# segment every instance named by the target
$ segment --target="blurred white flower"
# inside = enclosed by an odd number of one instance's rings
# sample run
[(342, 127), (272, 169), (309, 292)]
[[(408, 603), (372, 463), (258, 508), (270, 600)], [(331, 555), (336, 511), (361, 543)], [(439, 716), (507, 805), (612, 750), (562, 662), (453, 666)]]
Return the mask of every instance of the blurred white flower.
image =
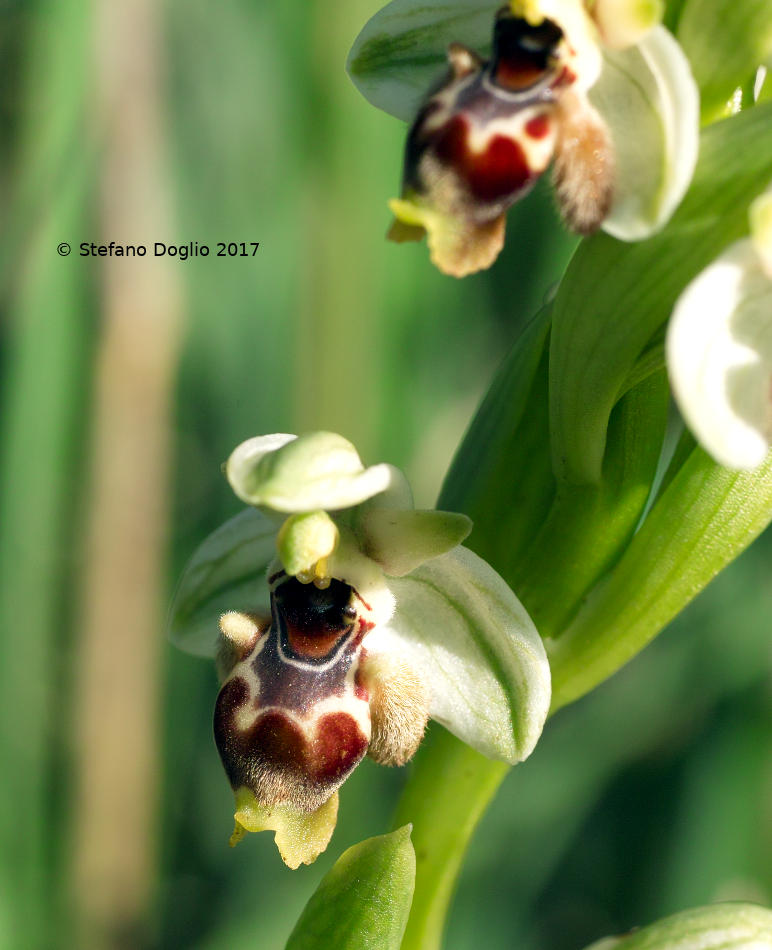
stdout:
[(772, 436), (772, 190), (757, 198), (750, 208), (750, 237), (733, 243), (688, 285), (676, 303), (667, 335), (667, 361), (673, 392), (685, 420), (707, 452), (721, 464), (734, 469), (754, 469), (765, 460)]
[[(506, 212), (552, 163), (557, 200), (567, 224), (581, 234), (601, 227), (622, 240), (639, 240), (662, 228), (680, 202), (690, 182), (698, 153), (699, 98), (687, 61), (676, 41), (658, 22), (662, 11), (658, 0), (600, 0), (586, 5), (580, 0), (514, 0), (495, 14), (495, 7), (463, 0), (394, 0), (369, 21), (353, 46), (348, 68), (359, 89), (374, 104), (412, 122), (405, 152), (402, 197), (390, 203), (396, 219), (389, 236), (398, 241), (419, 239), (426, 232), (434, 263), (445, 272), (459, 277), (491, 265), (503, 245)], [(446, 49), (451, 69), (443, 81), (439, 61)], [(492, 48), (487, 60), (477, 53)]]

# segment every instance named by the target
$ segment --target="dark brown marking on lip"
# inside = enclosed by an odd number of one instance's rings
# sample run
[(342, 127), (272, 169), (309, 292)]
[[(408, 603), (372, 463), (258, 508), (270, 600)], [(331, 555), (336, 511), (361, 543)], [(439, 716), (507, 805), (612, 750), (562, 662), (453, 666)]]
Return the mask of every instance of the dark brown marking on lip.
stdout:
[(530, 169), (521, 146), (515, 139), (501, 135), (494, 135), (482, 152), (475, 152), (469, 146), (469, 123), (463, 115), (455, 115), (439, 132), (435, 146), (436, 156), (445, 164), (450, 165), (465, 182), (474, 198), (483, 202), (491, 202), (516, 195), (527, 187), (535, 176)]
[(349, 772), (365, 754), (368, 742), (355, 719), (345, 711), (325, 714), (317, 724), (316, 735), (313, 743), (312, 772), (315, 781), (332, 782), (339, 780)]
[(367, 749), (368, 741), (354, 717), (343, 711), (323, 715), (311, 727), (310, 737), (283, 711), (272, 709), (258, 715), (255, 723), (244, 730), (237, 730), (234, 717), (248, 695), (244, 680), (234, 679), (225, 685), (218, 696), (214, 719), (215, 741), (226, 773), (233, 788), (245, 785), (253, 791), (260, 802), (266, 804), (276, 801), (308, 801), (309, 797), (325, 799), (361, 760)]

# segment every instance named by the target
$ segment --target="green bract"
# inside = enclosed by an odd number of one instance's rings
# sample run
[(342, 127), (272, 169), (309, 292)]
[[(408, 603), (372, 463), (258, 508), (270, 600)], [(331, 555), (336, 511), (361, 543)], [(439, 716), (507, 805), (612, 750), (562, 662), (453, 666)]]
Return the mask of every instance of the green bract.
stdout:
[(288, 941), (286, 950), (320, 950), (323, 946), (342, 950), (399, 950), (409, 913), (414, 885), (416, 866), (414, 850), (410, 838), (411, 827), (407, 825), (389, 834), (371, 838), (357, 844), (345, 851), (322, 880), (304, 909)]

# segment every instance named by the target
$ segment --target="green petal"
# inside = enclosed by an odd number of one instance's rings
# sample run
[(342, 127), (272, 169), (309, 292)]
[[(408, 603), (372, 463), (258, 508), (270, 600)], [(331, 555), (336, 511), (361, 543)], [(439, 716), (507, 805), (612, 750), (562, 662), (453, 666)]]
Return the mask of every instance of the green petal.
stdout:
[(494, 13), (502, 3), (474, 2), (470, 0), (392, 0), (369, 20), (356, 39), (349, 55), (347, 68), (355, 85), (371, 104), (405, 121), (411, 121), (430, 88), (440, 79), (448, 68), (446, 51), (450, 42), (462, 42), (482, 55), (490, 51)]
[(761, 950), (772, 947), (772, 911), (754, 904), (725, 902), (684, 911), (665, 918), (623, 937), (606, 938), (593, 944), (585, 950), (607, 950), (613, 947), (619, 950)]
[(390, 834), (368, 839), (346, 850), (322, 880), (303, 911), (287, 943), (286, 950), (321, 950), (328, 947), (337, 950), (399, 950), (409, 914), (415, 879), (415, 854), (410, 838), (411, 826), (407, 825)]
[[(335, 510), (352, 507), (373, 496), (390, 488), (396, 477), (393, 467), (382, 464), (365, 469), (353, 445), (337, 433), (315, 432), (297, 438), (270, 436), (247, 440), (234, 450), (226, 464), (226, 474), (235, 493), (246, 503), (279, 512), (292, 513), (310, 512), (318, 509)], [(291, 439), (266, 452), (266, 439)]]
[(252, 612), (269, 609), (269, 599), (266, 572), (275, 555), (276, 525), (262, 513), (253, 509), (247, 509), (224, 524), (207, 538), (196, 550), (184, 570), (176, 590), (170, 612), (169, 635), (174, 644), (187, 652), (201, 656), (215, 657), (219, 641), (218, 621), (221, 614), (230, 610)]
[(362, 542), (362, 549), (367, 556), (378, 562), (388, 575), (402, 576), (432, 558), (442, 555), (461, 543), (472, 530), (472, 521), (463, 514), (431, 510), (411, 511), (392, 510), (381, 508), (370, 508), (357, 523), (356, 532)]
[(550, 672), (543, 644), (526, 611), (504, 581), (487, 563), (464, 547), (458, 547), (443, 556), (431, 560), (407, 576), (389, 581), (397, 602), (396, 612), (387, 627), (369, 634), (368, 649), (396, 649), (424, 680), (431, 693), (430, 715), (464, 741), (486, 755), (513, 763), (527, 758), (539, 738), (550, 704)]
[(677, 43), (664, 27), (655, 27), (638, 45), (622, 51), (605, 51), (602, 75), (590, 92), (590, 99), (608, 124), (613, 139), (616, 164), (615, 198), (610, 214), (601, 227), (621, 240), (641, 240), (662, 227), (681, 201), (691, 180), (697, 159), (699, 139), (699, 95), (686, 58)]

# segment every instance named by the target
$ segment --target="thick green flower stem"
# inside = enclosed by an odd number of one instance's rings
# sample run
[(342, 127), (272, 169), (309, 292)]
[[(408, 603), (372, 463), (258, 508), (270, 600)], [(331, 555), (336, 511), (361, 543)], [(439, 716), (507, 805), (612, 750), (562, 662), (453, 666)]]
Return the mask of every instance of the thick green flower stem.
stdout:
[(506, 763), (487, 759), (441, 728), (434, 728), (425, 743), (399, 804), (394, 820), (395, 829), (409, 822), (413, 823), (412, 839), (416, 854), (416, 886), (408, 925), (402, 943), (402, 950), (439, 950), (447, 911), (466, 850), (474, 830), (510, 768)]

